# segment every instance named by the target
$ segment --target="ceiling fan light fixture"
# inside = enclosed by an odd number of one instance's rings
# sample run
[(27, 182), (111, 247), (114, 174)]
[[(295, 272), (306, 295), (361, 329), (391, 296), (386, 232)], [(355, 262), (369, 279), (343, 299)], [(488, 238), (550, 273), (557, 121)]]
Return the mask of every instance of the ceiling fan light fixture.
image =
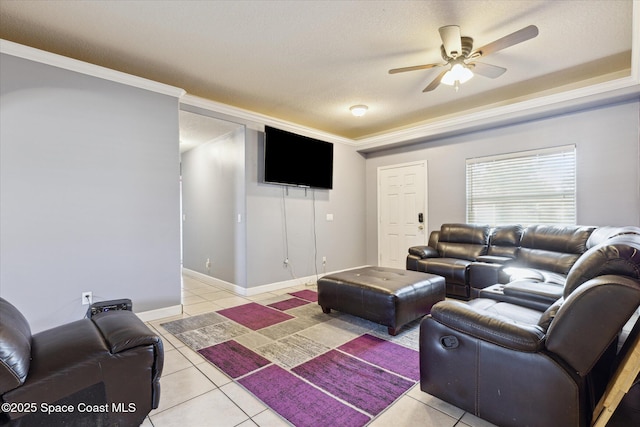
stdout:
[(441, 83), (452, 86), (457, 86), (466, 82), (472, 78), (474, 74), (470, 69), (463, 64), (459, 63), (453, 64), (450, 70), (446, 72), (442, 78)]
[(357, 117), (361, 117), (365, 115), (368, 110), (368, 106), (364, 105), (355, 105), (349, 108), (353, 116)]

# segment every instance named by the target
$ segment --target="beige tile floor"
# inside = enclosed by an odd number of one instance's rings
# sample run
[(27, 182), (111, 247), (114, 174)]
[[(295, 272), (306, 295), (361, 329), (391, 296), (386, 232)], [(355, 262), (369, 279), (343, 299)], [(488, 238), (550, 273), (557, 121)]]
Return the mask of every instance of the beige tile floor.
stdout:
[[(235, 383), (201, 356), (186, 346), (161, 327), (161, 323), (206, 312), (218, 310), (268, 298), (309, 287), (300, 286), (245, 298), (185, 276), (183, 280), (182, 298), (184, 310), (182, 315), (150, 322), (149, 326), (159, 333), (163, 338), (165, 350), (165, 361), (161, 384), (161, 399), (159, 408), (153, 410), (145, 420), (142, 427), (191, 427), (210, 426), (267, 427), (290, 426), (289, 423)], [(418, 384), (369, 424), (370, 427), (405, 426), (442, 427), (488, 427), (493, 425), (456, 407), (421, 391)]]

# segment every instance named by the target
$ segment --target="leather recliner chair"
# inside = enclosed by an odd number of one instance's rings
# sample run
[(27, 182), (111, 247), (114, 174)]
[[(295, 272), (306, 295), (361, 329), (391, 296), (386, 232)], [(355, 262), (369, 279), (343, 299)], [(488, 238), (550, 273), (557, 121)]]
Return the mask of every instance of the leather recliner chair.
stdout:
[(45, 426), (62, 425), (85, 426), (139, 426), (152, 408), (157, 408), (160, 396), (160, 380), (164, 357), (162, 341), (131, 311), (115, 311), (103, 313), (37, 333), (33, 335), (25, 318), (12, 304), (0, 297), (0, 398), (2, 406), (0, 425), (21, 426)]
[[(617, 365), (629, 350), (631, 338), (621, 346), (618, 340), (625, 325), (629, 323), (640, 306), (640, 237), (620, 235), (590, 249), (574, 264), (568, 275), (563, 296), (544, 312), (510, 303), (481, 298), (465, 303), (458, 301), (438, 302), (420, 324), (420, 362), (422, 390), (502, 427), (517, 426), (586, 426), (590, 424), (593, 410), (604, 391)], [(640, 322), (635, 321), (629, 337), (640, 334)]]

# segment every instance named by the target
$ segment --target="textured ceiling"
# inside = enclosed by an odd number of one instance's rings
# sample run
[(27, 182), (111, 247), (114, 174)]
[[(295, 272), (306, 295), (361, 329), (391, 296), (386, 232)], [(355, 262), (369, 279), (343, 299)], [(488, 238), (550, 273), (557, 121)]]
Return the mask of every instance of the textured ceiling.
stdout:
[[(179, 87), (194, 95), (347, 138), (358, 139), (478, 109), (489, 104), (501, 105), (630, 74), (632, 17), (632, 0), (510, 1), (104, 1), (0, 1), (0, 38)], [(388, 75), (388, 69), (441, 61), (439, 27), (450, 24), (460, 25), (463, 35), (473, 37), (476, 48), (531, 24), (539, 27), (539, 37), (485, 57), (481, 61), (508, 68), (507, 72), (496, 80), (476, 76), (457, 91), (443, 84), (431, 93), (421, 91), (440, 72), (435, 69)], [(348, 108), (356, 103), (370, 106), (366, 117), (353, 118)]]

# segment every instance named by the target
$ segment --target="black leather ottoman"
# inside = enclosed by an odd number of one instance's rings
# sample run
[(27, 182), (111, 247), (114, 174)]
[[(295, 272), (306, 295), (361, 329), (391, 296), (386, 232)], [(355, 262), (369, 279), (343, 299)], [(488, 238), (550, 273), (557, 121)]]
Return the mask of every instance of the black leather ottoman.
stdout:
[(445, 281), (443, 277), (421, 272), (381, 267), (364, 267), (323, 276), (318, 282), (318, 303), (322, 308), (323, 312), (328, 313), (333, 309), (369, 320), (387, 326), (390, 335), (395, 335), (401, 326), (429, 313), (432, 306), (445, 298)]

